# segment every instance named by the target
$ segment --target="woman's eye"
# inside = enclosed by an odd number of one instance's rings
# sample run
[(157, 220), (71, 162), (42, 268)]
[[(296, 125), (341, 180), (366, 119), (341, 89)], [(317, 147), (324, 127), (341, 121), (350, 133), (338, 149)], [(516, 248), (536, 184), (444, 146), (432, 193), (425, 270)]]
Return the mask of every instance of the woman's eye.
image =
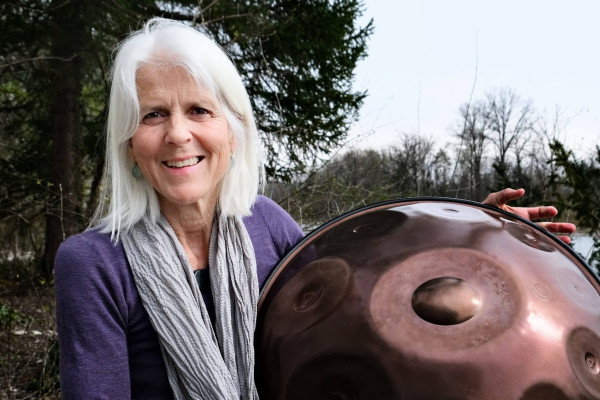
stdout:
[(207, 109), (200, 107), (195, 107), (192, 109), (192, 113), (198, 115), (202, 115), (209, 114), (209, 112)]
[(144, 114), (143, 120), (145, 121), (158, 118), (161, 116), (159, 112), (152, 112), (145, 115)]

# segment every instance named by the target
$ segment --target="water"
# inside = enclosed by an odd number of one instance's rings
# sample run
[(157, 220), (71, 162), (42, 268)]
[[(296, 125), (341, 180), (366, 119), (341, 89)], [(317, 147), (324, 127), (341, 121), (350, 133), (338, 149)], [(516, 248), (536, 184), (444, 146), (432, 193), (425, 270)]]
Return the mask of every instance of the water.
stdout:
[(586, 260), (588, 260), (591, 255), (593, 250), (593, 246), (594, 242), (592, 237), (587, 235), (572, 236), (572, 246), (573, 250), (577, 252), (580, 256)]

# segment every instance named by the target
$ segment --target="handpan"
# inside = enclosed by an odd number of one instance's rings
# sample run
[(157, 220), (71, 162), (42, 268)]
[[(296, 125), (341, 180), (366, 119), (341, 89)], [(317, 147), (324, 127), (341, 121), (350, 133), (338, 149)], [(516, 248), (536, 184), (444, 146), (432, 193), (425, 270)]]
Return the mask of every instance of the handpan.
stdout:
[(256, 337), (257, 383), (261, 399), (292, 400), (478, 399), (519, 400), (600, 399), (600, 287), (598, 278), (577, 254), (549, 233), (512, 214), (474, 202), (435, 198), (421, 198), (380, 203), (346, 214), (313, 231), (282, 260), (267, 281), (260, 295)]

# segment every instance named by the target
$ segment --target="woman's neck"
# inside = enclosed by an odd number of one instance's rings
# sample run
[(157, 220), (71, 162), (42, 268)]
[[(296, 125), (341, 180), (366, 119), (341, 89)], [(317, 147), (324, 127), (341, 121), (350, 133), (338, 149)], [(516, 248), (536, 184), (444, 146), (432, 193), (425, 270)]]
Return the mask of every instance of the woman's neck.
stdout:
[(162, 213), (170, 225), (185, 250), (189, 262), (193, 270), (205, 268), (208, 266), (208, 255), (210, 238), (216, 205), (208, 206), (193, 205), (195, 206), (169, 207), (161, 208)]

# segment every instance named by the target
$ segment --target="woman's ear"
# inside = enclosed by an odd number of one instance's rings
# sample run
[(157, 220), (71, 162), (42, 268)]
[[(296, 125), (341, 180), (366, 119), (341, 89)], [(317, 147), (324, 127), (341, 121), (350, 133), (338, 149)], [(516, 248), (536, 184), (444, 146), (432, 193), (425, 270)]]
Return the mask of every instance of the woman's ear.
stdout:
[(230, 129), (230, 136), (229, 141), (230, 149), (230, 153), (233, 154), (235, 150), (235, 138), (233, 134)]
[(136, 162), (132, 144), (132, 140), (131, 137), (128, 141), (127, 151), (127, 155), (130, 160), (134, 163)]

